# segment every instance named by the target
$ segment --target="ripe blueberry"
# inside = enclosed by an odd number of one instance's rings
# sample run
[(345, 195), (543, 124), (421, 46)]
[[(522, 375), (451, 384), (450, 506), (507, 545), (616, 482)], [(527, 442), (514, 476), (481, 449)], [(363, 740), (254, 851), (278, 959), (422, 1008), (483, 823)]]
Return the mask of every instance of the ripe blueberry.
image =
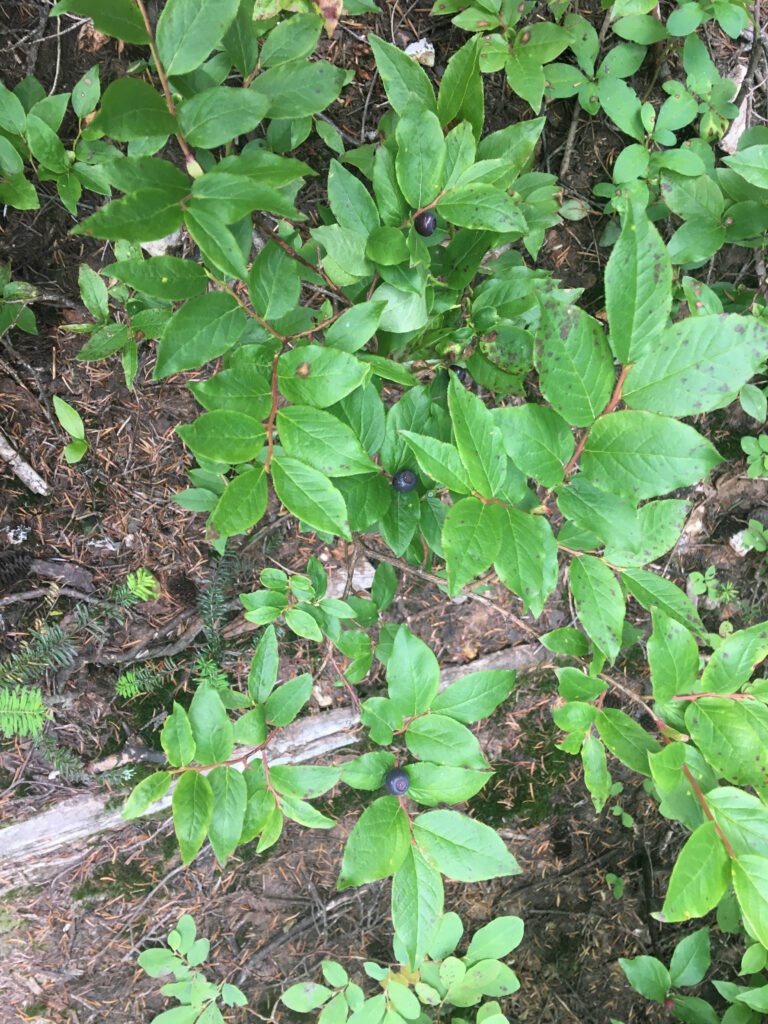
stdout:
[(469, 381), (469, 374), (467, 369), (457, 364), (450, 364), (449, 369), (455, 373), (457, 378), (460, 383), (464, 384)]
[(412, 491), (416, 488), (418, 481), (417, 473), (410, 469), (400, 469), (394, 475), (392, 479), (392, 485), (394, 489), (402, 493), (407, 493)]
[(433, 234), (436, 227), (436, 215), (431, 211), (423, 211), (416, 216), (413, 221), (415, 229), (422, 236), (427, 237)]
[(411, 783), (407, 771), (401, 768), (396, 768), (389, 771), (385, 777), (385, 787), (389, 793), (396, 796), (400, 796), (407, 792)]

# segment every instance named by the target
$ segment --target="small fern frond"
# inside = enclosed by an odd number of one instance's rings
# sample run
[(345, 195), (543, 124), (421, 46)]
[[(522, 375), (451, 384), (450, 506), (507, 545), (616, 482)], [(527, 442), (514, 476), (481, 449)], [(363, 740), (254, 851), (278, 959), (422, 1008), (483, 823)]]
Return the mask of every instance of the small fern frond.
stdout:
[(149, 693), (166, 683), (176, 670), (176, 664), (167, 658), (160, 667), (150, 664), (141, 664), (125, 671), (118, 679), (115, 685), (117, 695), (124, 699), (131, 699), (141, 694)]
[(64, 780), (71, 782), (83, 782), (93, 777), (85, 769), (83, 761), (68, 747), (59, 745), (54, 737), (42, 731), (33, 741), (35, 746), (45, 760), (49, 761)]
[(76, 658), (76, 651), (72, 641), (72, 634), (57, 625), (49, 625), (40, 630), (30, 629), (30, 639), (21, 648), (0, 665), (0, 686), (25, 683), (38, 678), (49, 668), (57, 670), (73, 664)]
[(40, 734), (49, 716), (49, 711), (43, 704), (41, 691), (35, 688), (19, 686), (15, 689), (0, 689), (0, 731), (7, 737), (17, 736), (22, 737), (30, 736), (35, 737)]

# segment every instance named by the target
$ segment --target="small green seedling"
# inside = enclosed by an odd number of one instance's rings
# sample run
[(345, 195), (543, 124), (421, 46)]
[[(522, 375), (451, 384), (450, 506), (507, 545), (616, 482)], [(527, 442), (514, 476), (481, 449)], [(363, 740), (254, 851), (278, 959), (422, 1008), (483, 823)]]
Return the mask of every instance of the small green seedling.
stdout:
[(738, 597), (738, 592), (731, 582), (722, 583), (717, 579), (715, 567), (711, 565), (705, 573), (693, 572), (689, 574), (692, 592), (697, 595), (706, 595), (709, 600), (718, 603), (727, 604)]
[(621, 899), (624, 891), (625, 881), (622, 877), (615, 875), (614, 873), (608, 872), (606, 875), (606, 881), (611, 888), (615, 899)]
[(748, 525), (748, 529), (743, 533), (742, 542), (745, 547), (762, 552), (768, 550), (768, 531), (758, 520), (750, 519)]
[(762, 434), (757, 437), (742, 437), (741, 442), (742, 449), (747, 455), (747, 477), (752, 478), (763, 476), (768, 476), (768, 435)]
[(69, 464), (77, 463), (82, 459), (88, 448), (88, 443), (85, 438), (85, 431), (82, 419), (77, 411), (65, 401), (57, 396), (53, 396), (54, 411), (59, 422), (63, 429), (70, 435), (71, 441), (63, 450), (64, 457)]

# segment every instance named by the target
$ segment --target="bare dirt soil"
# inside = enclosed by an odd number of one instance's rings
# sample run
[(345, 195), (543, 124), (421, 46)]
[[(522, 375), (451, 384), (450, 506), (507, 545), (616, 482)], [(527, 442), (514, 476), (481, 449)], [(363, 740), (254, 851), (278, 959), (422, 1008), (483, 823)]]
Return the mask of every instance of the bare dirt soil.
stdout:
[[(204, 517), (184, 511), (170, 499), (186, 485), (187, 454), (173, 428), (196, 414), (186, 375), (152, 382), (152, 352), (143, 354), (133, 391), (127, 391), (118, 361), (77, 362), (81, 340), (65, 328), (85, 315), (77, 291), (77, 270), (83, 259), (97, 268), (113, 259), (109, 246), (68, 236), (74, 221), (44, 182), (39, 211), (7, 211), (0, 223), (0, 260), (12, 263), (14, 278), (42, 286), (54, 297), (36, 307), (39, 336), (14, 332), (0, 340), (0, 426), (25, 460), (51, 484), (51, 496), (37, 497), (0, 465), (0, 660), (19, 649), (37, 623), (69, 623), (76, 601), (94, 604), (128, 572), (147, 566), (163, 584), (160, 599), (135, 608), (102, 639), (82, 639), (76, 666), (45, 676), (46, 695), (57, 714), (47, 730), (71, 760), (63, 772), (27, 741), (0, 744), (0, 826), (31, 817), (60, 799), (105, 784), (94, 766), (129, 743), (150, 746), (157, 718), (175, 690), (185, 687), (211, 614), (205, 595), (224, 593), (218, 621), (227, 634), (223, 666), (234, 674), (245, 669), (254, 643), (238, 616), (238, 591), (253, 589), (263, 565), (302, 571), (310, 554), (322, 556), (342, 581), (365, 558), (360, 546), (325, 547), (274, 506), (256, 534), (242, 542), (236, 558), (222, 567), (204, 541)], [(391, 960), (388, 882), (339, 893), (335, 889), (342, 847), (363, 802), (334, 792), (324, 808), (340, 820), (332, 832), (307, 832), (289, 823), (277, 847), (260, 856), (246, 846), (221, 871), (207, 847), (189, 868), (181, 867), (170, 820), (140, 821), (98, 837), (78, 863), (40, 885), (8, 889), (0, 907), (0, 1024), (20, 1021), (139, 1024), (169, 1005), (136, 965), (137, 952), (162, 940), (182, 912), (194, 913), (200, 933), (212, 938), (211, 977), (237, 982), (249, 997), (251, 1010), (231, 1012), (232, 1021), (289, 1019), (277, 998), (289, 982), (317, 977), (320, 960), (332, 955), (360, 976), (363, 959)], [(498, 774), (466, 810), (500, 830), (521, 865), (522, 875), (476, 885), (447, 887), (446, 906), (459, 912), (470, 932), (499, 914), (517, 913), (525, 920), (526, 937), (512, 958), (522, 989), (503, 1007), (514, 1023), (655, 1021), (665, 1016), (633, 993), (615, 961), (647, 952), (666, 959), (680, 929), (662, 931), (653, 918), (684, 831), (661, 817), (637, 779), (612, 766), (625, 789), (597, 816), (584, 788), (577, 760), (559, 750), (550, 711), (557, 694), (550, 668), (519, 677), (519, 691), (481, 731), (481, 741)], [(732, 409), (708, 419), (702, 427), (731, 460), (711, 487), (685, 495), (695, 504), (685, 537), (662, 570), (677, 581), (710, 565), (739, 592), (731, 603), (706, 612), (708, 628), (753, 621), (767, 606), (763, 556), (737, 557), (727, 538), (768, 506), (765, 481), (746, 482), (737, 440), (752, 431)], [(389, 614), (429, 642), (443, 666), (467, 664), (574, 619), (566, 600), (554, 596), (540, 623), (522, 619), (519, 603), (494, 582), (481, 599), (450, 603), (424, 573), (398, 565), (401, 587)], [(44, 1), (0, 2), (0, 75), (8, 87), (34, 73), (48, 90), (67, 90), (95, 62), (106, 85), (142, 51), (99, 39), (74, 15), (49, 22)], [(445, 19), (430, 17), (428, 7), (384, 2), (382, 15), (343, 19), (328, 48), (328, 58), (355, 71), (355, 80), (332, 112), (336, 125), (355, 140), (373, 129), (386, 103), (364, 35), (371, 30), (401, 46), (427, 35), (437, 48), (436, 80), (464, 37)], [(538, 169), (558, 172), (568, 145), (573, 152), (563, 191), (592, 205), (591, 186), (605, 179), (623, 140), (606, 121), (581, 117), (569, 101), (549, 104)], [(596, 207), (594, 215), (550, 229), (539, 262), (570, 286), (583, 286), (590, 310), (602, 310), (601, 276), (608, 253), (597, 244), (605, 224)], [(129, 701), (114, 696), (117, 675), (146, 649), (168, 672), (168, 685), (152, 696)], [(60, 457), (65, 440), (50, 408), (53, 393), (77, 402), (91, 447), (83, 462), (70, 468)], [(316, 675), (313, 710), (346, 702), (311, 645), (298, 641), (286, 651), (292, 668)], [(489, 130), (532, 115), (498, 74), (485, 80)], [(713, 971), (729, 969), (735, 957), (726, 936), (713, 929)], [(644, 691), (643, 664), (617, 667), (617, 677), (630, 693)], [(30, 558), (60, 564), (59, 590), (31, 567)], [(330, 155), (317, 140), (301, 156), (320, 169)], [(718, 36), (713, 45), (723, 59), (737, 60)], [(644, 613), (634, 605), (630, 620), (644, 630)], [(387, 554), (369, 537), (367, 558)], [(752, 266), (729, 271), (751, 283)], [(610, 873), (624, 885), (620, 899), (607, 879)], [(83, 214), (101, 201), (86, 192)], [(600, 7), (583, 11), (601, 27)], [(351, 736), (348, 756), (361, 751)]]

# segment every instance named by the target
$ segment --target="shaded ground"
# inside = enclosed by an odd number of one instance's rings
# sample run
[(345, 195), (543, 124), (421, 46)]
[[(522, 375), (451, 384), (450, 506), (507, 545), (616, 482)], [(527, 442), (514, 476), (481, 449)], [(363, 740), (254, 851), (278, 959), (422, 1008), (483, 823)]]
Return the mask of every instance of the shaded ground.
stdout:
[[(260, 567), (275, 564), (302, 571), (311, 552), (326, 556), (340, 578), (362, 555), (349, 545), (327, 552), (276, 507), (233, 564), (216, 569), (203, 538), (203, 519), (172, 504), (171, 496), (186, 485), (187, 456), (173, 428), (196, 414), (183, 374), (158, 384), (151, 381), (152, 353), (145, 354), (130, 394), (116, 362), (77, 363), (81, 340), (60, 327), (78, 317), (77, 267), (84, 258), (96, 266), (112, 258), (103, 246), (66, 236), (73, 221), (45, 183), (40, 211), (7, 213), (0, 236), (0, 259), (12, 261), (14, 276), (54, 290), (61, 301), (36, 307), (40, 337), (13, 332), (0, 351), (0, 426), (23, 456), (53, 486), (50, 498), (33, 497), (16, 478), (0, 470), (0, 548), (87, 569), (91, 589), (71, 583), (56, 597), (45, 579), (2, 573), (0, 657), (17, 650), (37, 621), (66, 622), (76, 599), (96, 604), (112, 583), (144, 565), (164, 584), (160, 600), (138, 607), (100, 644), (82, 645), (79, 665), (45, 680), (57, 716), (50, 732), (73, 757), (68, 778), (25, 742), (0, 746), (0, 824), (26, 818), (56, 800), (95, 783), (81, 768), (121, 748), (127, 738), (152, 743), (152, 722), (175, 686), (185, 686), (199, 645), (210, 641), (211, 593), (225, 595), (219, 624), (230, 623), (224, 665), (233, 674), (244, 669), (253, 647), (248, 633), (239, 634), (236, 593), (253, 587)], [(261, 1019), (287, 1019), (276, 1000), (287, 983), (316, 974), (325, 955), (354, 966), (391, 957), (388, 882), (337, 894), (335, 886), (343, 841), (362, 805), (334, 793), (326, 809), (341, 821), (331, 833), (310, 833), (290, 823), (275, 850), (257, 857), (247, 847), (220, 872), (207, 848), (189, 869), (181, 869), (170, 822), (139, 822), (99, 839), (81, 865), (43, 887), (11, 894), (0, 908), (2, 1023), (24, 1019), (132, 1024), (167, 1006), (156, 986), (134, 966), (138, 951), (163, 939), (182, 911), (192, 912), (213, 946), (211, 974), (240, 984)], [(647, 952), (667, 958), (671, 939), (651, 919), (684, 833), (663, 819), (633, 776), (618, 799), (635, 826), (622, 827), (612, 804), (595, 816), (576, 761), (558, 750), (550, 715), (555, 677), (547, 672), (520, 679), (520, 691), (482, 731), (481, 740), (497, 772), (493, 785), (470, 804), (469, 812), (499, 829), (522, 866), (521, 876), (447, 890), (447, 906), (458, 911), (471, 931), (498, 914), (518, 913), (526, 923), (526, 938), (512, 960), (523, 984), (506, 1009), (521, 1024), (579, 1021), (654, 1021), (662, 1017), (631, 992), (615, 960)], [(725, 617), (742, 626), (764, 611), (766, 583), (761, 555), (739, 558), (727, 545), (729, 536), (768, 505), (765, 480), (746, 484), (737, 439), (755, 428), (730, 409), (703, 424), (712, 440), (733, 461), (710, 488), (690, 495), (695, 505), (684, 541), (663, 568), (676, 580), (715, 564), (720, 580), (733, 582), (740, 598), (706, 613), (711, 630)], [(465, 664), (528, 638), (517, 602), (496, 585), (479, 600), (452, 603), (417, 571), (400, 569), (401, 586), (390, 614), (428, 641), (443, 665)], [(11, 87), (28, 72), (61, 91), (97, 62), (106, 84), (140, 51), (95, 45), (72, 16), (60, 19), (58, 30), (45, 20), (46, 3), (0, 3), (2, 78)], [(338, 126), (358, 140), (376, 125), (384, 100), (363, 35), (372, 29), (400, 46), (428, 34), (439, 52), (435, 78), (464, 37), (445, 19), (429, 19), (427, 9), (388, 3), (386, 16), (345, 20), (330, 44), (329, 58), (358, 72), (345, 104), (333, 112)], [(585, 287), (588, 308), (602, 310), (601, 275), (607, 253), (596, 244), (605, 225), (598, 214), (551, 229), (539, 262), (568, 284)], [(565, 192), (590, 201), (592, 184), (604, 179), (622, 140), (608, 124), (584, 118), (578, 124)], [(137, 650), (147, 647), (177, 669), (154, 698), (128, 702), (115, 698), (115, 680)], [(52, 393), (77, 401), (92, 446), (82, 463), (70, 468), (59, 457), (65, 441), (49, 410)], [(571, 102), (549, 106), (539, 169), (559, 171), (575, 110)], [(486, 80), (488, 127), (494, 129), (531, 114), (496, 75)], [(307, 644), (297, 642), (286, 652), (297, 671), (312, 670), (318, 679), (312, 708), (345, 701)], [(572, 622), (567, 603), (554, 597), (537, 631)], [(733, 958), (725, 937), (715, 934), (714, 971)], [(626, 665), (622, 684), (640, 693), (646, 681)], [(331, 156), (316, 139), (306, 157), (316, 167)], [(607, 873), (624, 880), (624, 898), (615, 898)], [(645, 626), (640, 610), (632, 605), (630, 621)]]

